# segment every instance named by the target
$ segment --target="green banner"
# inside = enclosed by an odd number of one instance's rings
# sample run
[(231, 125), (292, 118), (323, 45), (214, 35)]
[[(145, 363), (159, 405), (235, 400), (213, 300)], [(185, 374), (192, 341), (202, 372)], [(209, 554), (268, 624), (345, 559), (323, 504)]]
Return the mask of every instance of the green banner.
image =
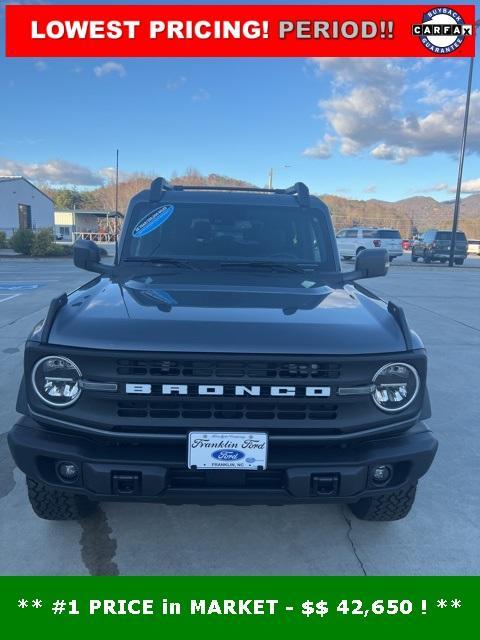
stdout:
[(371, 637), (371, 633), (382, 633), (384, 638), (435, 634), (447, 635), (476, 628), (477, 599), (480, 593), (480, 578), (473, 577), (114, 577), (0, 577), (0, 609), (3, 635), (7, 630), (21, 638), (40, 633), (52, 633), (56, 639), (115, 634), (115, 638), (134, 637), (138, 633), (149, 633), (156, 638), (188, 633), (193, 637), (203, 637), (207, 633), (235, 638), (285, 636), (297, 633), (303, 636), (320, 638), (322, 634), (351, 632), (357, 637)]

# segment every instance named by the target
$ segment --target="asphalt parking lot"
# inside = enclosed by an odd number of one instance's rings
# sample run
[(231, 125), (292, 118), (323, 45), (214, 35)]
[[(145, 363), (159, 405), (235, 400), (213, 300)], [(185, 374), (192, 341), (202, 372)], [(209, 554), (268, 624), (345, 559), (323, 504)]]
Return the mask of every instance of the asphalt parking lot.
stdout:
[(480, 401), (480, 267), (480, 258), (469, 258), (464, 267), (451, 269), (444, 265), (410, 265), (408, 255), (393, 264), (387, 277), (364, 283), (384, 298), (392, 299), (403, 306), (412, 327), (422, 336), (429, 353), (429, 383), (433, 412), (429, 423), (440, 441), (439, 453), (429, 474), (421, 481), (414, 510), (405, 520), (392, 523), (369, 523), (356, 520), (347, 509), (336, 506), (234, 507), (167, 506), (154, 504), (103, 504), (97, 515), (81, 522), (51, 523), (35, 518), (28, 504), (23, 474), (14, 467), (5, 437), (15, 418), (15, 398), (21, 375), (23, 344), (33, 325), (44, 316), (50, 298), (66, 290), (72, 290), (89, 279), (89, 275), (74, 268), (71, 260), (0, 259), (0, 488), (0, 575), (296, 575), (479, 575), (478, 533), (480, 524), (480, 440), (479, 429)]

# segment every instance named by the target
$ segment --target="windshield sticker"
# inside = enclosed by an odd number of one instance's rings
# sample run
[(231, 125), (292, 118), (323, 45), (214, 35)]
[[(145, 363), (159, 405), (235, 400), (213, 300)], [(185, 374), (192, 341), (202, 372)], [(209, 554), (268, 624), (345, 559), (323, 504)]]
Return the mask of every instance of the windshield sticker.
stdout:
[(146, 296), (157, 301), (163, 302), (165, 304), (169, 306), (175, 306), (179, 303), (167, 292), (159, 289), (146, 289), (141, 292)]
[(172, 214), (174, 210), (174, 206), (170, 204), (167, 204), (149, 213), (140, 220), (134, 228), (131, 235), (135, 238), (140, 238), (150, 233), (156, 229), (167, 220)]

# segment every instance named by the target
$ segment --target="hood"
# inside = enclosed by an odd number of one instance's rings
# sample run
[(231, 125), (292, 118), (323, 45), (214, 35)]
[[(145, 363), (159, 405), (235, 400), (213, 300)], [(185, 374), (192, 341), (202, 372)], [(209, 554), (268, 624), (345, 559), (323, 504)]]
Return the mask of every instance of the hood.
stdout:
[(405, 343), (401, 330), (383, 302), (358, 291), (350, 284), (342, 288), (318, 287), (310, 282), (288, 286), (247, 284), (203, 284), (159, 283), (143, 278), (120, 283), (100, 277), (70, 295), (67, 303), (58, 313), (50, 334), (49, 343), (80, 348), (138, 351), (195, 352), (202, 353), (288, 354), (307, 355), (312, 354), (345, 355), (400, 352), (405, 350)]

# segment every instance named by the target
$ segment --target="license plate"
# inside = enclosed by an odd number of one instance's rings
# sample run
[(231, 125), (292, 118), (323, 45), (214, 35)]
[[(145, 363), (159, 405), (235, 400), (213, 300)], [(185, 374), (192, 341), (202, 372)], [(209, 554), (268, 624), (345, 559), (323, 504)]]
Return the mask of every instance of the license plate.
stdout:
[(256, 470), (266, 468), (267, 460), (267, 454), (268, 438), (266, 433), (230, 432), (223, 433), (202, 431), (204, 432), (190, 432), (188, 438), (188, 468), (209, 469)]

